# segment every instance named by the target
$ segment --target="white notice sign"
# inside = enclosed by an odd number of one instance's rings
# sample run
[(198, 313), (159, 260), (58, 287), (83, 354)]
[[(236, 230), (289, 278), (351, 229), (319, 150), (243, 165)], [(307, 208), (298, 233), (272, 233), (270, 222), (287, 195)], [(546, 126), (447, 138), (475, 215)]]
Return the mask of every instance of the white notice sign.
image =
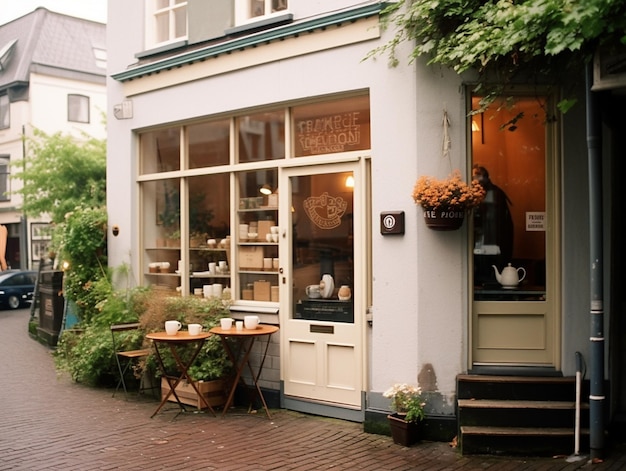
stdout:
[(526, 231), (546, 231), (545, 222), (545, 212), (526, 212)]

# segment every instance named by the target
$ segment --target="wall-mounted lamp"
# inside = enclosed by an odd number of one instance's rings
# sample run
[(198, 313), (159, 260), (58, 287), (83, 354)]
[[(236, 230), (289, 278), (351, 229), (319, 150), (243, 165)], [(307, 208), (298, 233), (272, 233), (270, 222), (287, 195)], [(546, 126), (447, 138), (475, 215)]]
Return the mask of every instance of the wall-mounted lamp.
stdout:
[(354, 188), (355, 184), (355, 181), (353, 175), (349, 175), (346, 179), (345, 182), (345, 186), (348, 188)]
[(268, 184), (264, 184), (259, 190), (261, 194), (266, 195), (270, 195), (272, 194), (272, 190), (270, 186)]
[(120, 229), (118, 225), (113, 225), (112, 228), (112, 232), (113, 236), (117, 236), (119, 235)]

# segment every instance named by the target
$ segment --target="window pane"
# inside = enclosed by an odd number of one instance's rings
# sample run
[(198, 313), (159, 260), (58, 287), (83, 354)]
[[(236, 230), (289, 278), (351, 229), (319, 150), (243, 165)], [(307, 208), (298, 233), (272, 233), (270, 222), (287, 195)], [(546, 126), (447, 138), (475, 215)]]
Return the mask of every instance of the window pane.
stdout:
[(10, 173), (9, 171), (10, 167), (9, 160), (9, 156), (0, 156), (0, 201), (10, 201), (10, 196), (8, 193), (10, 190), (9, 186), (10, 178)]
[(288, 0), (272, 0), (272, 11), (274, 12), (279, 11), (286, 10), (288, 6)]
[(230, 135), (230, 120), (218, 121), (188, 126), (189, 152), (189, 168), (210, 167), (220, 165), (226, 165), (229, 163)]
[(89, 97), (80, 95), (76, 95), (70, 94), (68, 97), (68, 121), (74, 122), (89, 123)]
[(187, 36), (187, 11), (186, 6), (178, 8), (174, 10), (175, 31), (174, 38), (179, 38)]
[(5, 94), (0, 96), (0, 129), (6, 129), (10, 127), (10, 105), (8, 96), (9, 95)]
[(262, 16), (265, 14), (265, 0), (251, 0), (250, 3), (250, 16), (251, 18), (255, 17)]
[(284, 111), (261, 113), (245, 116), (238, 119), (239, 147), (239, 162), (248, 162), (279, 159), (285, 158), (285, 140)]
[(164, 13), (160, 13), (155, 15), (155, 26), (156, 30), (155, 34), (157, 43), (164, 42), (169, 40), (169, 11)]
[[(540, 294), (529, 294), (527, 298), (520, 298), (522, 292), (529, 291), (545, 292), (546, 274), (546, 178), (546, 137), (544, 120), (545, 99), (517, 97), (513, 104), (495, 103), (484, 114), (472, 117), (472, 144), (474, 173), (488, 192), (480, 207), (474, 210), (474, 282), (476, 299), (484, 300), (495, 299), (500, 297), (535, 300)], [(516, 268), (523, 268), (526, 275), (515, 292), (500, 293), (501, 288), (511, 288), (498, 282), (497, 277), (509, 263)], [(478, 96), (474, 99), (474, 108), (478, 107)], [(522, 277), (523, 270), (517, 274)]]
[[(220, 285), (220, 291), (230, 286), (230, 204), (229, 174), (212, 175), (189, 178), (189, 228), (190, 236), (189, 247), (190, 279), (190, 294), (194, 293), (194, 289), (202, 289), (204, 285)], [(215, 263), (213, 269), (208, 273), (210, 263)]]
[(294, 133), (295, 157), (370, 149), (370, 127), (369, 96), (360, 96), (325, 102), (293, 107)]
[(140, 137), (141, 153), (141, 174), (180, 170), (180, 128), (177, 127), (143, 133)]

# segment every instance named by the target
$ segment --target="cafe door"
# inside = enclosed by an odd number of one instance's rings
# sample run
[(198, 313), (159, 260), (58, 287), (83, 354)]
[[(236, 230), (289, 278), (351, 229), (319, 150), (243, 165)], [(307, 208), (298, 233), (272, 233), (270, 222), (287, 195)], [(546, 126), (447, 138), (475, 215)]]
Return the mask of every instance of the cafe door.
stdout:
[(365, 171), (360, 162), (299, 168), (283, 171), (281, 179), (282, 214), (288, 215), (288, 223), (280, 226), (291, 228), (282, 235), (288, 261), (280, 266), (289, 267), (282, 273), (281, 312), (281, 361), (285, 406), (290, 409), (319, 413), (323, 415), (351, 418), (350, 414), (360, 414), (364, 377), (364, 290), (368, 256), (363, 252), (366, 245)]
[[(473, 210), (473, 295), (471, 325), (471, 364), (474, 371), (480, 372), (481, 368), (559, 368), (560, 316), (558, 265), (558, 171), (553, 149), (552, 124), (546, 117), (549, 102), (546, 98), (517, 96), (510, 102), (494, 103), (486, 112), (471, 117), (473, 172), (488, 192), (481, 206)], [(473, 108), (477, 110), (480, 97), (473, 97)]]

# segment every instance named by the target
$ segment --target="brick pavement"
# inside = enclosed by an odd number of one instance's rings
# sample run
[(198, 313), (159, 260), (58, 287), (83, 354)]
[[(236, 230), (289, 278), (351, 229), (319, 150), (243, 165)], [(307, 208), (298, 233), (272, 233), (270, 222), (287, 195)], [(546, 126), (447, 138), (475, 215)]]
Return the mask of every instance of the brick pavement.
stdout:
[(0, 311), (0, 370), (3, 381), (1, 393), (2, 415), (0, 422), (0, 470), (81, 470), (235, 470), (248, 471), (291, 470), (297, 471), (320, 470), (419, 470), (432, 471), (455, 470), (509, 470), (546, 471), (586, 469), (603, 470), (626, 469), (626, 447), (613, 448), (602, 464), (591, 465), (585, 460), (569, 464), (564, 457), (551, 458), (463, 457), (447, 444), (426, 442), (407, 448), (394, 445), (390, 437), (364, 433), (361, 424), (312, 416), (284, 410), (274, 410), (272, 421), (262, 413), (250, 414), (236, 410), (224, 418), (190, 412), (178, 414), (172, 407), (149, 419), (158, 402), (146, 400), (124, 400), (123, 395), (112, 399), (110, 390), (88, 388), (74, 383), (65, 375), (57, 376), (49, 349), (30, 338), (27, 332), (28, 310)]

